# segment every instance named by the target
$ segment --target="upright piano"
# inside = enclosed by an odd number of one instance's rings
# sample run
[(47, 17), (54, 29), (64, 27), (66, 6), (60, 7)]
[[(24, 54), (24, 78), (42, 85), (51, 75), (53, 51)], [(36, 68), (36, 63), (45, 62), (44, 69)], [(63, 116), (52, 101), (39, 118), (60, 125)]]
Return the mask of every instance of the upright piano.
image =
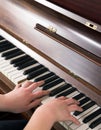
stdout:
[[(71, 122), (60, 122), (55, 124), (54, 127), (57, 130), (101, 130), (101, 0), (93, 0), (83, 1), (77, 0), (73, 1), (67, 0), (7, 0), (0, 0), (0, 84), (0, 92), (6, 93), (10, 91), (14, 88), (16, 84), (24, 82), (26, 80), (34, 81), (45, 80), (45, 84), (40, 88), (42, 89), (51, 91), (50, 95), (43, 99), (42, 103), (45, 103), (53, 98), (61, 96), (65, 96), (69, 98), (73, 98), (80, 101), (80, 105), (83, 109), (83, 113), (76, 112), (72, 113), (81, 123), (80, 127), (76, 125)], [(26, 112), (27, 116), (30, 116), (31, 112)]]

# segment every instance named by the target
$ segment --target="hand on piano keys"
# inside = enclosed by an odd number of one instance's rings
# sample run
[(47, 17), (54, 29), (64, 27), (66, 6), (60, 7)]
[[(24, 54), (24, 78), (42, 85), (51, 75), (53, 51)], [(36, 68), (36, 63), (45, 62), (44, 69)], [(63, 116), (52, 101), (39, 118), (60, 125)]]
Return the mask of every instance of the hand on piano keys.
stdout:
[[(87, 96), (81, 93), (74, 87), (70, 84), (66, 82), (61, 78), (44, 66), (31, 57), (21, 50), (14, 45), (10, 42), (9, 42), (1, 36), (0, 37), (0, 62), (0, 71), (6, 76), (15, 84), (17, 84), (24, 80), (36, 81), (45, 80), (45, 84), (41, 87), (43, 90), (47, 90), (51, 91), (48, 97), (43, 100), (42, 102), (43, 104), (50, 100), (52, 99), (50, 98), (57, 98), (55, 97), (65, 96), (68, 98), (73, 98), (79, 101), (80, 102), (80, 106), (83, 108), (83, 112), (76, 112), (72, 114), (81, 122), (81, 123), (80, 127), (71, 122), (60, 122), (62, 125), (63, 126), (68, 130), (68, 128), (72, 130), (100, 130), (101, 128), (101, 107), (99, 106)], [(85, 119), (90, 116), (90, 119), (86, 121), (85, 120)]]
[[(71, 98), (69, 99), (65, 97), (60, 97), (55, 99), (54, 99), (49, 102), (46, 102), (48, 103), (42, 105), (36, 109), (30, 120), (24, 130), (29, 130), (33, 129), (38, 130), (50, 130), (55, 122), (60, 121), (70, 120), (71, 121), (77, 124), (78, 125), (79, 125), (79, 121), (74, 117), (71, 114), (71, 112), (78, 111), (82, 111), (82, 108), (78, 106), (79, 102), (74, 99)], [(48, 120), (47, 118), (48, 115)]]
[(44, 91), (38, 90), (40, 91), (34, 91), (35, 89), (44, 83), (44, 81), (34, 82), (35, 83), (28, 81), (27, 81), (22, 84), (15, 85), (17, 86), (11, 91), (5, 94), (1, 95), (0, 94), (0, 99), (2, 103), (1, 108), (0, 106), (0, 111), (4, 111), (9, 112), (18, 113), (25, 112), (31, 109), (31, 108), (35, 108), (41, 104), (41, 98), (44, 96), (49, 94), (49, 91)]

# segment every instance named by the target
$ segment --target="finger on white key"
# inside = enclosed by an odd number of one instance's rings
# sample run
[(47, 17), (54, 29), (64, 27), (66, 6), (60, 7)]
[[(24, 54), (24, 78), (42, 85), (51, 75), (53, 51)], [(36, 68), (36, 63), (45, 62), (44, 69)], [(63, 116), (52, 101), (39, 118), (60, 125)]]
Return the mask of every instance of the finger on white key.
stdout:
[[(83, 121), (85, 118), (86, 117), (92, 113), (99, 109), (99, 107), (96, 107), (96, 108), (92, 110), (80, 118), (78, 119), (80, 123), (80, 126), (79, 127), (82, 125), (84, 124)], [(73, 122), (70, 126), (70, 128), (74, 129), (78, 128), (78, 126), (75, 124)]]
[[(85, 124), (84, 122), (82, 126), (80, 126), (82, 130), (82, 128), (84, 128), (88, 129), (91, 123), (97, 119), (99, 116), (100, 118), (100, 115), (96, 117), (91, 120)], [(80, 130), (80, 128), (76, 129), (79, 130)]]
[(88, 113), (94, 109), (98, 107), (96, 104), (95, 105), (83, 112), (77, 116), (76, 117), (77, 119), (81, 119), (80, 118)]
[(87, 129), (96, 130), (100, 130), (96, 128), (101, 128), (101, 124), (92, 129), (88, 127), (90, 126), (90, 124), (97, 118), (94, 119), (91, 121), (85, 124), (84, 124), (75, 130), (85, 130), (84, 128), (86, 128), (86, 130), (89, 130)]
[(22, 76), (15, 79), (13, 79), (13, 82), (16, 84), (18, 84), (26, 80), (27, 80), (27, 76), (25, 75)]

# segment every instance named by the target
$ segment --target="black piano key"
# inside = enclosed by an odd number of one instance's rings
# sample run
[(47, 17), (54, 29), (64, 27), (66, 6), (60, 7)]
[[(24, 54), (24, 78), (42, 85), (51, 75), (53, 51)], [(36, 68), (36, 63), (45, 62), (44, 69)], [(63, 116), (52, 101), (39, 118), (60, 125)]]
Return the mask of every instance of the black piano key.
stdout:
[(86, 123), (90, 121), (94, 118), (101, 114), (101, 108), (97, 110), (91, 114), (84, 118), (83, 122)]
[(23, 74), (25, 75), (35, 71), (43, 67), (44, 67), (44, 66), (40, 64), (41, 65), (36, 66), (24, 71)]
[(84, 98), (83, 99), (78, 102), (80, 102), (79, 106), (81, 106), (91, 100), (89, 99), (91, 98), (86, 97)]
[(35, 71), (28, 74), (27, 79), (29, 80), (34, 78), (50, 70), (47, 69), (49, 68), (42, 67), (44, 68), (41, 68)]
[(5, 39), (0, 35), (0, 41)]
[(1, 57), (5, 57), (9, 55), (13, 55), (11, 54), (15, 53), (21, 49), (19, 49), (18, 48), (7, 52), (2, 53)]
[(26, 55), (23, 55), (25, 56), (22, 56), (18, 58), (14, 59), (10, 61), (10, 64), (14, 64), (23, 60), (24, 59), (25, 59), (30, 56)]
[(92, 101), (88, 103), (82, 107), (83, 111), (82, 112), (76, 111), (74, 113), (75, 116), (77, 116), (85, 111), (96, 104), (94, 103), (96, 102)]
[(65, 91), (62, 93), (57, 95), (56, 97), (65, 96), (67, 96), (77, 90), (77, 89), (73, 87), (71, 88), (70, 89)]
[(13, 44), (10, 43), (12, 42), (10, 42), (6, 40), (7, 41), (4, 41), (0, 42), (0, 49), (1, 47), (5, 47)]
[(100, 124), (101, 124), (101, 117), (98, 118), (89, 125), (90, 128), (93, 129)]
[(52, 75), (56, 75), (52, 72), (51, 72), (47, 74), (35, 79), (34, 81), (36, 82), (47, 79), (48, 78), (54, 76)]
[(12, 54), (5, 57), (5, 60), (9, 60), (9, 59), (13, 58), (22, 54), (24, 54), (24, 52), (20, 51), (17, 52)]
[[(11, 44), (3, 46), (0, 46), (0, 52), (2, 52), (3, 54), (3, 52), (8, 50), (14, 48), (15, 46)], [(0, 42), (0, 44), (1, 44), (1, 43)]]
[(23, 65), (23, 64), (27, 64), (25, 63), (32, 61), (30, 60), (34, 60), (29, 56), (24, 59), (22, 59), (22, 60), (17, 62), (12, 65), (15, 67), (19, 67)]
[(51, 88), (55, 86), (64, 81), (63, 79), (59, 78), (60, 79), (56, 79), (56, 80), (51, 82), (51, 83), (44, 85), (43, 86), (43, 90), (46, 90)]
[(65, 89), (72, 87), (70, 86), (72, 85), (67, 83), (59, 87), (54, 89), (50, 92), (49, 96), (54, 96), (59, 93), (65, 90), (67, 90)]
[(7, 52), (2, 53), (1, 57), (2, 55), (2, 57), (6, 57), (15, 53), (21, 51), (21, 50), (17, 48), (17, 49), (12, 50)]
[[(53, 76), (49, 77), (48, 78), (43, 81), (45, 81), (44, 85), (47, 85), (52, 82), (55, 81), (55, 80), (60, 78), (60, 77), (54, 74)], [(42, 85), (41, 87), (43, 87)]]
[(78, 100), (84, 97), (85, 95), (82, 93), (79, 94), (73, 97), (75, 100)]
[(31, 60), (30, 60), (27, 62), (18, 66), (17, 69), (18, 70), (24, 69), (25, 68), (36, 63), (37, 63), (37, 61), (33, 59)]
[(58, 77), (60, 76), (54, 75), (52, 76), (47, 79), (45, 79), (45, 84), (44, 85), (48, 84), (53, 81), (61, 77)]

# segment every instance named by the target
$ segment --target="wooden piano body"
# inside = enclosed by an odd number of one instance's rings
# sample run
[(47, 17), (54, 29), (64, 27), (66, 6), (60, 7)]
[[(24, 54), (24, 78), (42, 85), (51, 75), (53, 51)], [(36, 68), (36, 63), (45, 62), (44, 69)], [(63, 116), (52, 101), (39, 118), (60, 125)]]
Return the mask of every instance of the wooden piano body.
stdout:
[[(0, 0), (0, 35), (4, 35), (5, 38), (34, 58), (50, 70), (58, 75), (62, 78), (67, 82), (68, 82), (77, 88), (81, 92), (85, 94), (93, 100), (101, 107), (101, 32), (101, 28), (100, 24), (96, 24), (92, 21), (88, 26), (90, 27), (85, 26), (84, 24), (77, 21), (73, 20), (73, 16), (77, 16), (74, 13), (68, 12), (64, 9), (58, 7), (49, 2), (44, 0), (43, 4), (38, 0), (10, 0)], [(16, 83), (12, 81), (1, 72), (0, 73), (0, 82), (4, 83), (1, 87), (1, 91), (5, 93), (13, 89)], [(97, 30), (93, 30), (91, 26), (96, 27), (97, 25)], [(27, 112), (27, 116), (30, 116), (31, 112)], [(56, 126), (57, 128), (62, 129), (60, 126)], [(51, 5), (52, 9), (47, 6)], [(79, 15), (78, 19), (79, 18), (83, 19)], [(58, 8), (60, 12), (57, 12)], [(56, 8), (54, 11), (54, 6)], [(70, 15), (67, 17), (68, 13)]]

